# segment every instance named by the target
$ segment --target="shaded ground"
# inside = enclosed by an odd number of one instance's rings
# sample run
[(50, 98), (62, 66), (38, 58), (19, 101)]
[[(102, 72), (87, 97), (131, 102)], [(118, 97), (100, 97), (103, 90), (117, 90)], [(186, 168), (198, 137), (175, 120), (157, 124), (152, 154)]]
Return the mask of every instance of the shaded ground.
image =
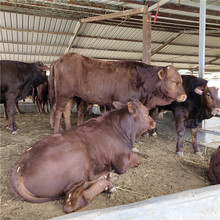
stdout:
[[(207, 171), (209, 164), (210, 156), (214, 150), (202, 147), (203, 157), (194, 156), (191, 144), (185, 142), (184, 153), (184, 157), (181, 158), (175, 154), (176, 135), (171, 135), (160, 129), (158, 138), (150, 137), (142, 137), (137, 140), (136, 146), (141, 153), (145, 155), (141, 157), (141, 164), (139, 167), (130, 169), (128, 172), (122, 175), (114, 175), (113, 182), (117, 190), (111, 194), (103, 193), (98, 196), (88, 205), (80, 211), (110, 207), (134, 202), (150, 198), (173, 193), (191, 189), (198, 188), (210, 185), (207, 175)], [(11, 192), (8, 181), (9, 176), (12, 168), (23, 153), (31, 145), (40, 139), (53, 133), (49, 124), (49, 114), (43, 115), (35, 113), (28, 113), (24, 114), (16, 115), (16, 121), (19, 128), (19, 135), (11, 135), (7, 129), (7, 123), (2, 114), (0, 116), (1, 121), (0, 125), (1, 147), (0, 145), (1, 167), (1, 210), (0, 219), (4, 220), (9, 219), (18, 220), (22, 219), (41, 220), (63, 215), (63, 200), (54, 201), (41, 204), (37, 204), (26, 202)], [(73, 124), (76, 122), (73, 116)]]

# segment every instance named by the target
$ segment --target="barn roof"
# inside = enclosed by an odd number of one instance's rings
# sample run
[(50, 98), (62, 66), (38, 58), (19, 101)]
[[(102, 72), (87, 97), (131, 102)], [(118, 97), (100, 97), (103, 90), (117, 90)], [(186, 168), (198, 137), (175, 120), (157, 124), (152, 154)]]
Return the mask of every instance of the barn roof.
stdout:
[[(113, 0), (109, 1), (105, 0), (35, 0), (0, 0), (1, 10), (0, 14), (1, 26), (0, 42), (1, 59), (5, 59), (29, 62), (41, 61), (46, 64), (49, 64), (58, 58), (67, 51), (73, 51), (87, 56), (105, 59), (125, 59), (142, 61), (142, 14), (137, 14), (129, 16), (125, 14), (118, 18), (113, 18), (92, 22), (84, 22), (86, 18), (109, 14), (116, 12), (125, 12), (128, 10), (140, 10), (147, 5), (152, 14), (151, 55), (152, 53), (151, 62), (154, 65), (167, 65), (172, 64), (179, 69), (188, 69), (192, 71), (198, 71), (199, 53), (199, 9), (200, 5), (199, 0), (156, 0), (152, 1), (136, 0)], [(206, 29), (205, 68), (206, 72), (220, 72), (220, 0), (206, 0), (207, 4), (206, 17)]]

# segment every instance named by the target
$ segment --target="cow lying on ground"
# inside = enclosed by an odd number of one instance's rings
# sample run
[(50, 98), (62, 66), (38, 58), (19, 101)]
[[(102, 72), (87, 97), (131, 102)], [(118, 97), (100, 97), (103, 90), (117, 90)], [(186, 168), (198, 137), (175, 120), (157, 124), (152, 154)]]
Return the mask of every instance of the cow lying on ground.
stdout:
[(15, 105), (17, 101), (25, 98), (29, 94), (33, 87), (36, 87), (45, 81), (46, 71), (49, 68), (45, 66), (40, 62), (34, 63), (25, 63), (16, 61), (12, 61), (2, 60), (0, 63), (0, 70), (1, 68), (0, 75), (1, 80), (0, 89), (0, 100), (5, 103), (6, 110), (9, 120), (9, 128), (12, 133), (16, 133), (17, 127), (14, 119), (15, 109)]
[(220, 145), (215, 151), (212, 156), (210, 162), (210, 164), (208, 172), (208, 176), (212, 184), (220, 184)]
[[(183, 75), (182, 77), (183, 81), (183, 85), (187, 95), (187, 100), (183, 103), (179, 103), (175, 102), (168, 106), (158, 107), (161, 109), (171, 110), (173, 113), (176, 125), (176, 130), (178, 137), (177, 143), (176, 148), (177, 146), (177, 153), (179, 156), (183, 156), (183, 136), (185, 132), (185, 127), (190, 128), (191, 130), (192, 141), (192, 145), (194, 149), (195, 154), (201, 155), (200, 149), (197, 142), (197, 127), (201, 126), (202, 120), (211, 118), (215, 115), (220, 115), (220, 98), (218, 94), (218, 89), (214, 87), (208, 87), (207, 85), (208, 81), (194, 76), (188, 75)], [(151, 114), (152, 117), (155, 121), (155, 114)]]
[(50, 80), (50, 96), (53, 101), (54, 115), (54, 134), (60, 131), (60, 119), (63, 112), (66, 128), (67, 129), (71, 128), (70, 116), (74, 103), (74, 96), (80, 97), (84, 101), (91, 104), (105, 105), (112, 108), (113, 101), (119, 101), (125, 103), (134, 98), (139, 100), (150, 109), (155, 107), (158, 105), (167, 105), (174, 101), (185, 102), (186, 95), (182, 85), (182, 79), (175, 67), (171, 66), (163, 67), (147, 65), (143, 63), (130, 61), (103, 61), (96, 59), (87, 57), (74, 53), (69, 53), (64, 55), (58, 60), (51, 65)]
[(74, 128), (50, 136), (41, 140), (36, 143), (24, 153), (13, 169), (10, 179), (10, 183), (13, 191), (27, 201), (39, 203), (57, 199), (65, 195), (65, 200), (64, 211), (68, 213), (78, 210), (86, 205), (92, 199), (97, 195), (105, 190), (110, 190), (113, 186), (109, 179), (105, 178), (113, 168), (119, 175), (125, 172), (130, 168), (140, 165), (140, 158), (135, 154), (131, 152), (134, 145), (135, 139), (147, 130), (155, 127), (155, 122), (150, 118), (148, 109), (137, 100), (132, 100), (127, 105), (117, 102), (113, 103), (117, 110), (110, 111), (99, 117), (91, 119), (83, 124)]

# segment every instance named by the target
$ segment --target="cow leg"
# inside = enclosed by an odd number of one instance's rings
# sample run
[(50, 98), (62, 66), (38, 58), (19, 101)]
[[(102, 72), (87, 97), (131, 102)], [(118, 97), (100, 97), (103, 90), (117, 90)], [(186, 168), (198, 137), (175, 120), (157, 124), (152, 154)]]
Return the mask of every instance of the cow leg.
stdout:
[(42, 113), (42, 109), (41, 104), (39, 100), (35, 101), (37, 102), (37, 106), (39, 114), (40, 113)]
[(55, 111), (53, 107), (51, 105), (50, 107), (50, 124), (52, 129), (54, 129), (54, 113)]
[(45, 109), (47, 110), (45, 110), (48, 114), (49, 112), (48, 101), (45, 101)]
[(71, 113), (75, 103), (75, 101), (73, 98), (69, 100), (65, 107), (63, 114), (64, 114), (64, 118), (66, 129), (67, 130), (71, 128), (71, 122), (70, 117), (71, 119)]
[(45, 113), (45, 102), (46, 101), (42, 100), (42, 113)]
[(78, 116), (77, 121), (77, 125), (79, 125), (83, 123), (84, 118), (86, 111), (87, 107), (87, 103), (82, 100), (81, 100), (79, 105), (77, 109)]
[[(157, 107), (152, 109), (151, 109), (149, 113), (149, 114), (154, 121), (156, 121), (156, 117), (158, 113), (158, 108)], [(157, 132), (156, 127), (153, 129), (149, 130), (150, 135), (155, 136), (153, 137), (157, 137)]]
[(22, 113), (19, 107), (18, 102), (16, 102), (16, 108), (18, 113), (21, 114), (22, 114)]
[(7, 105), (5, 101), (4, 104), (4, 116), (6, 120), (8, 120), (7, 107)]
[(12, 134), (15, 134), (15, 131), (18, 129), (14, 119), (15, 111), (15, 100), (8, 100), (6, 104), (7, 108), (6, 110), (8, 117), (9, 120), (8, 121), (9, 128)]
[(114, 169), (118, 174), (122, 174), (126, 172), (129, 168), (138, 166), (140, 163), (140, 159), (136, 154), (132, 153), (123, 153), (121, 154), (115, 158), (115, 159), (112, 164)]
[(176, 150), (177, 148), (176, 152), (179, 156), (183, 156), (183, 136), (185, 132), (185, 128), (183, 119), (179, 118), (177, 119), (176, 120), (176, 131), (178, 136), (177, 139)]
[(191, 128), (192, 143), (192, 145), (194, 149), (194, 153), (198, 155), (201, 155), (201, 152), (197, 142), (197, 128)]
[(56, 109), (54, 113), (54, 133), (58, 133), (60, 130), (60, 122), (62, 114), (62, 111), (57, 109)]
[(86, 205), (96, 196), (104, 191), (109, 191), (113, 188), (113, 184), (108, 180), (107, 180), (104, 178), (100, 178), (96, 181), (93, 181), (90, 183), (87, 182), (76, 189), (72, 190), (69, 190), (65, 195), (64, 206), (64, 210), (66, 213), (70, 213), (78, 210), (82, 208)]

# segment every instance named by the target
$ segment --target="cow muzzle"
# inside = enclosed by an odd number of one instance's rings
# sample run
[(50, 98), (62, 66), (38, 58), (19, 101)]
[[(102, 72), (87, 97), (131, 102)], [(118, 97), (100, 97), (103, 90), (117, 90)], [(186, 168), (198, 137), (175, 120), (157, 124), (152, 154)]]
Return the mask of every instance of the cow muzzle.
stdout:
[(179, 96), (176, 100), (178, 102), (183, 102), (187, 99), (187, 95), (185, 94), (183, 94)]
[(214, 108), (212, 111), (212, 115), (216, 116), (220, 116), (220, 108)]

